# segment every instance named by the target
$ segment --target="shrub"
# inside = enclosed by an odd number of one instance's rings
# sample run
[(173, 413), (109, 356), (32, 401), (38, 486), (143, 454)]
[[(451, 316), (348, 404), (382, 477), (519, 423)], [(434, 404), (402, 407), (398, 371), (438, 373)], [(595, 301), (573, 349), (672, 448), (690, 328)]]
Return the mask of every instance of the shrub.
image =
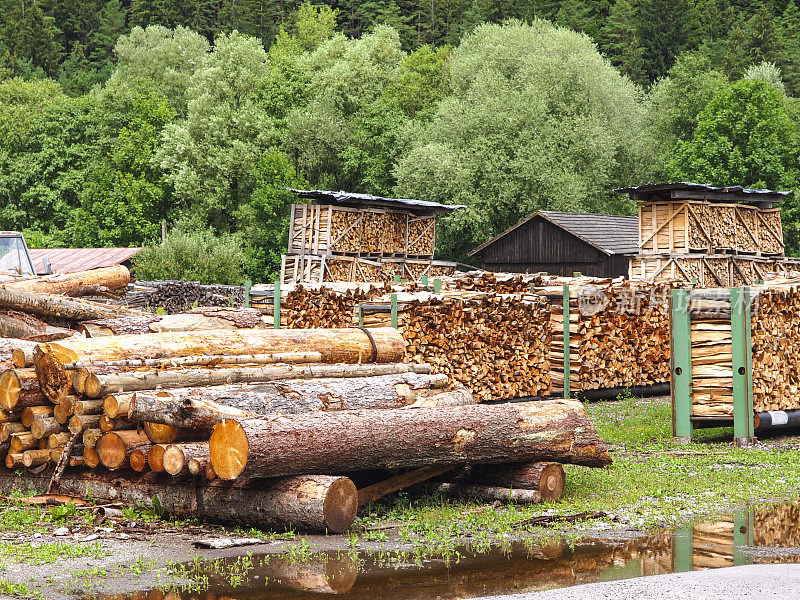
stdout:
[(244, 278), (244, 266), (245, 256), (242, 245), (237, 237), (225, 234), (219, 235), (212, 230), (197, 227), (190, 223), (180, 223), (167, 237), (166, 244), (149, 245), (133, 259), (137, 279), (145, 280), (168, 280), (172, 279), (231, 285), (240, 285)]

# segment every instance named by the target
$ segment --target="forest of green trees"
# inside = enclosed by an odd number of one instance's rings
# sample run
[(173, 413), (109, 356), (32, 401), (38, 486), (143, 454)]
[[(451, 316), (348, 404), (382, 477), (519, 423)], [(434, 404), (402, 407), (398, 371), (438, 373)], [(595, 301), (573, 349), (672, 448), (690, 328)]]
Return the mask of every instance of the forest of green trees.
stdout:
[[(155, 244), (164, 219), (184, 245), (170, 259), (178, 277), (202, 249), (218, 257), (192, 276), (234, 282), (246, 275), (261, 282), (273, 277), (286, 242), (290, 186), (339, 189), (468, 205), (442, 220), (437, 236), (438, 258), (461, 260), (474, 247), (536, 209), (631, 213), (628, 198), (610, 192), (615, 187), (669, 179), (789, 190), (797, 186), (800, 149), (800, 10), (795, 0), (499, 0), (404, 0), (338, 1), (315, 5), (289, 0), (0, 0), (0, 229), (22, 230), (33, 247)], [(782, 209), (789, 251), (800, 251), (800, 212), (793, 198)]]

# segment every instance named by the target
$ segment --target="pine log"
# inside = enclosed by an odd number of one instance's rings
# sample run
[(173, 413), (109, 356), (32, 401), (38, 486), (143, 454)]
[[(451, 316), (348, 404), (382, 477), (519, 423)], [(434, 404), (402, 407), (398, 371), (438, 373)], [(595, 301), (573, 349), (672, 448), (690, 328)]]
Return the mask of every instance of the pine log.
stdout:
[(30, 428), (35, 420), (52, 417), (53, 413), (53, 405), (47, 406), (30, 406), (24, 409), (21, 414), (21, 421), (26, 427)]
[(209, 446), (208, 442), (198, 442), (192, 443), (170, 444), (163, 453), (163, 462), (164, 470), (171, 475), (178, 475), (184, 471), (188, 471), (189, 462), (192, 458), (199, 460), (208, 460), (209, 456)]
[(163, 461), (163, 456), (165, 449), (166, 451), (167, 444), (153, 444), (148, 452), (147, 457), (148, 465), (153, 472), (161, 472), (164, 470)]
[(69, 329), (52, 326), (31, 315), (22, 312), (5, 309), (0, 309), (0, 337), (7, 338), (14, 338), (41, 342), (57, 340), (72, 336), (75, 332)]
[(19, 421), (12, 421), (0, 424), (0, 442), (5, 442), (9, 440), (10, 436), (14, 433), (18, 433), (26, 431), (27, 429), (24, 424)]
[(34, 369), (28, 368), (21, 369), (6, 369), (0, 375), (0, 408), (11, 411), (20, 410), (29, 406), (47, 405), (51, 404), (41, 392), (38, 379)]
[(137, 447), (132, 450), (129, 456), (130, 467), (135, 471), (140, 473), (145, 471), (148, 466), (147, 456), (153, 445), (147, 444)]
[(241, 475), (267, 477), (303, 472), (347, 472), (371, 469), (413, 468), (449, 464), (555, 461), (598, 467), (610, 465), (611, 457), (580, 402), (570, 401), (542, 401), (502, 404), (434, 408), (416, 411), (398, 409), (311, 413), (271, 420), (223, 421), (215, 426), (210, 442), (211, 461), (219, 478), (234, 479)]
[(134, 430), (125, 430), (121, 431), (112, 431), (104, 434), (97, 443), (96, 447), (101, 463), (109, 469), (113, 470), (129, 466), (130, 453), (136, 448), (142, 446), (149, 445), (149, 441), (144, 433)]
[(184, 428), (208, 428), (224, 419), (244, 419), (256, 417), (317, 411), (390, 408), (408, 405), (420, 407), (474, 404), (474, 400), (464, 388), (443, 392), (435, 389), (449, 381), (446, 375), (401, 374), (353, 379), (326, 379), (303, 381), (283, 381), (272, 384), (241, 384), (200, 388), (187, 388), (153, 392), (138, 392), (132, 401), (128, 419)]
[(69, 421), (68, 427), (70, 432), (74, 434), (80, 433), (85, 430), (91, 428), (99, 428), (100, 420), (103, 415), (73, 415)]
[(120, 393), (106, 395), (102, 402), (103, 412), (108, 418), (126, 417), (130, 411), (132, 401), (136, 395), (135, 393)]
[(52, 416), (47, 418), (36, 418), (31, 425), (31, 432), (37, 440), (41, 440), (51, 435), (62, 431), (62, 424)]
[(144, 422), (142, 425), (144, 431), (153, 444), (170, 444), (180, 440), (183, 441), (195, 441), (209, 438), (211, 433), (211, 428), (202, 428), (184, 429), (159, 423), (151, 422)]
[[(80, 399), (75, 402), (73, 410), (74, 414), (79, 415), (88, 415), (101, 414), (104, 410), (104, 400), (94, 400)], [(117, 415), (108, 415), (113, 417)]]
[(28, 340), (12, 339), (0, 340), (0, 351), (4, 351), (9, 347), (11, 350), (11, 359), (15, 368), (23, 368), (33, 366), (33, 351), (38, 342)]
[(123, 308), (91, 303), (84, 300), (71, 299), (61, 296), (9, 289), (7, 284), (0, 286), (0, 307), (43, 317), (57, 318), (69, 321), (78, 321), (92, 319), (112, 318), (132, 311)]
[(209, 457), (201, 458), (191, 458), (188, 462), (188, 468), (189, 472), (193, 475), (205, 475), (207, 466), (210, 464), (210, 454)]
[(70, 438), (71, 434), (67, 432), (62, 432), (49, 435), (47, 439), (47, 447), (51, 449), (62, 446), (66, 445)]
[[(155, 473), (138, 474), (122, 479), (119, 473), (76, 473), (66, 472), (60, 483), (60, 493), (78, 497), (90, 497), (101, 502), (115, 502), (152, 507), (155, 497), (167, 513), (182, 518), (195, 518), (216, 523), (254, 527), (277, 531), (292, 530), (313, 533), (341, 533), (347, 530), (355, 520), (357, 507), (357, 491), (352, 481), (344, 477), (313, 475), (264, 480), (242, 480), (232, 483), (220, 480), (208, 481), (200, 480), (192, 484), (190, 477), (166, 478)], [(25, 485), (33, 489), (46, 488), (53, 471), (49, 469), (42, 473), (24, 478)]]
[(478, 485), (471, 485), (456, 483), (441, 483), (437, 486), (440, 493), (477, 498), (483, 501), (509, 501), (519, 503), (540, 503), (544, 501), (541, 494), (538, 490), (508, 488)]
[(98, 285), (111, 289), (124, 289), (130, 282), (130, 271), (124, 265), (114, 265), (116, 266), (105, 267), (65, 274), (58, 274), (1, 284), (3, 288), (22, 291), (57, 294), (70, 292), (85, 286)]
[(53, 414), (54, 419), (60, 424), (65, 426), (68, 422), (72, 415), (67, 413), (64, 409), (64, 405), (60, 403), (54, 407)]
[(184, 357), (211, 353), (237, 355), (278, 352), (320, 352), (325, 363), (398, 362), (405, 356), (405, 344), (401, 334), (393, 328), (375, 328), (368, 334), (358, 328), (343, 329), (281, 330), (261, 329), (142, 334), (69, 341), (61, 344), (53, 342), (39, 345), (35, 352), (35, 363), (39, 374), (47, 383), (63, 369), (63, 364), (81, 361)]
[(86, 428), (82, 430), (82, 442), (86, 448), (94, 448), (98, 440), (102, 437), (103, 433), (99, 428)]
[[(98, 361), (78, 362), (63, 364), (64, 368), (73, 370), (88, 369), (117, 372), (113, 369), (123, 370), (147, 367), (168, 368), (195, 366), (205, 366), (212, 367), (235, 364), (244, 365), (253, 365), (282, 363), (293, 364), (322, 362), (322, 354), (318, 352), (283, 352), (281, 353), (233, 355), (209, 355), (165, 358), (155, 359), (147, 358), (110, 361)], [(33, 349), (36, 344), (31, 342), (31, 365), (33, 358)]]
[(98, 424), (101, 431), (106, 432), (117, 430), (127, 430), (134, 429), (138, 423), (122, 417), (114, 418), (109, 418), (106, 414), (101, 414), (99, 420)]
[(20, 452), (16, 453), (12, 452), (7, 452), (5, 459), (5, 464), (8, 469), (12, 469), (17, 466), (22, 465), (23, 454)]
[[(252, 383), (302, 379), (341, 378), (352, 378), (378, 376), (406, 373), (430, 373), (429, 365), (418, 365), (399, 363), (392, 364), (361, 364), (357, 365), (343, 364), (284, 365), (230, 368), (210, 368), (120, 372), (116, 373), (87, 373), (85, 384), (85, 394), (90, 397), (98, 397), (110, 394), (161, 389), (222, 385), (234, 382), (243, 383)], [(52, 393), (64, 394), (58, 389)]]
[(51, 461), (51, 450), (47, 449), (32, 449), (22, 452), (22, 464), (26, 467), (30, 468), (30, 467), (48, 463)]
[(86, 465), (87, 466), (93, 469), (97, 468), (100, 464), (100, 459), (99, 454), (95, 446), (91, 448), (84, 448), (83, 458)]
[(38, 441), (31, 432), (27, 431), (11, 434), (9, 439), (10, 445), (10, 451), (13, 453), (19, 453), (29, 449), (38, 447)]
[(471, 468), (469, 476), (463, 483), (474, 485), (533, 490), (538, 490), (542, 497), (543, 501), (556, 501), (562, 497), (565, 484), (565, 475), (563, 467), (559, 464), (535, 462), (536, 463), (518, 463), (491, 465), (477, 465)]

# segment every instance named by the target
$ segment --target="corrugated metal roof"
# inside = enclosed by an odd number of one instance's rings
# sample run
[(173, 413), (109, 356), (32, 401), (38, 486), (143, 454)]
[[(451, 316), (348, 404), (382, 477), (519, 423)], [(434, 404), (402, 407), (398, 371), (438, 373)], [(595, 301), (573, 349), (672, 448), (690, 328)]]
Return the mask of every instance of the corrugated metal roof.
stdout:
[(786, 196), (792, 194), (792, 191), (776, 191), (764, 189), (751, 189), (738, 186), (715, 187), (708, 184), (702, 184), (690, 182), (674, 182), (670, 183), (650, 183), (632, 187), (617, 188), (613, 191), (620, 193), (669, 191), (676, 190), (699, 191), (761, 195), (767, 195)]
[(41, 274), (45, 272), (43, 261), (44, 257), (49, 257), (53, 273), (69, 273), (103, 267), (118, 265), (128, 260), (143, 249), (139, 247), (134, 248), (67, 248), (45, 249), (29, 249), (37, 273)]
[(638, 252), (638, 246), (639, 226), (638, 217), (600, 214), (592, 213), (575, 213), (551, 211), (538, 211), (523, 219), (513, 226), (480, 246), (471, 252), (469, 256), (474, 256), (501, 238), (509, 234), (537, 216), (543, 218), (570, 233), (608, 255), (617, 254), (634, 254)]
[(388, 207), (400, 207), (414, 209), (440, 211), (451, 211), (456, 209), (465, 208), (465, 205), (448, 205), (432, 202), (409, 199), (398, 199), (375, 196), (368, 194), (354, 193), (342, 191), (310, 190), (301, 190), (290, 188), (285, 188), (301, 197), (328, 203), (383, 206)]

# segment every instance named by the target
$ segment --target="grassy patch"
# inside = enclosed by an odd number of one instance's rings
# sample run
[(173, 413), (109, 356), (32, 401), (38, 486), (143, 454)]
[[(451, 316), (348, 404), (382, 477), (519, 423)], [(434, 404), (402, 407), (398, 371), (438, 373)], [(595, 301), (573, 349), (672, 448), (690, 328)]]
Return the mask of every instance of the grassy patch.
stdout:
[(35, 564), (50, 564), (66, 558), (92, 557), (97, 558), (104, 558), (108, 554), (98, 542), (90, 545), (84, 544), (79, 545), (66, 543), (38, 543), (0, 542), (0, 559), (6, 562), (12, 562)]

